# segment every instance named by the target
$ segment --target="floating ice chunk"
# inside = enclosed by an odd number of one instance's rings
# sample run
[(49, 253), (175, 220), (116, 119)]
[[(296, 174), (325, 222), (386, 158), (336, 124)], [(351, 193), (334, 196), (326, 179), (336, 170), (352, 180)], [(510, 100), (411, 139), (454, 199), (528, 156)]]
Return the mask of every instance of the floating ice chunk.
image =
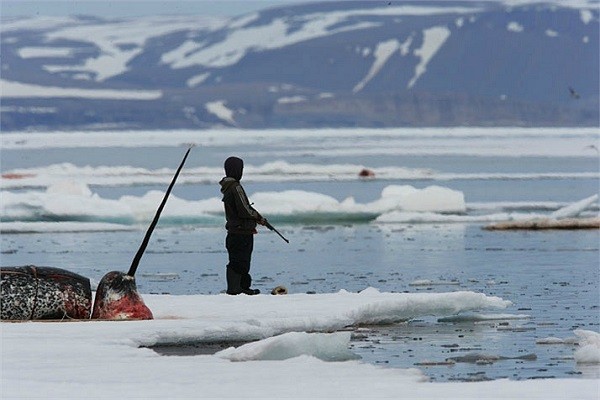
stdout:
[(484, 321), (507, 320), (526, 319), (530, 318), (530, 315), (524, 314), (466, 314), (462, 315), (458, 315), (440, 318), (439, 317), (438, 322), (473, 322)]
[(536, 339), (536, 344), (543, 345), (557, 345), (561, 344), (568, 345), (579, 345), (580, 339), (577, 337), (560, 338), (550, 336), (552, 337), (541, 338), (537, 340)]
[(545, 345), (565, 344), (566, 343), (564, 339), (559, 338), (555, 337), (545, 337), (547, 338), (543, 338), (536, 340), (536, 344)]
[(434, 281), (427, 279), (423, 279), (421, 280), (416, 280), (410, 283), (409, 282), (409, 286), (420, 286), (449, 285), (458, 285), (461, 283), (457, 281)]
[(381, 207), (380, 210), (392, 210), (396, 207), (406, 211), (412, 211), (425, 212), (429, 211), (436, 212), (466, 212), (466, 206), (463, 192), (454, 190), (444, 187), (434, 185), (422, 189), (418, 189), (408, 185), (390, 185), (383, 189), (380, 200), (375, 203), (388, 204), (388, 207)]
[(393, 211), (388, 213), (383, 214), (376, 218), (376, 222), (381, 223), (472, 223), (498, 221), (504, 220), (511, 218), (512, 214), (504, 213), (499, 213), (484, 215), (467, 215), (445, 214), (433, 212), (417, 212)]
[[(427, 315), (442, 316), (449, 316), (464, 312), (494, 308), (505, 308), (513, 303), (497, 297), (488, 297), (480, 293), (458, 291), (449, 293), (412, 293), (401, 296), (389, 294), (382, 294), (374, 297), (382, 297), (382, 300), (367, 304), (350, 311), (346, 314), (354, 324), (379, 324), (409, 320), (413, 318)], [(366, 295), (364, 290), (360, 295)]]
[(600, 222), (600, 218), (578, 218), (579, 215), (598, 200), (598, 194), (594, 195), (561, 208), (547, 216), (541, 216), (532, 214), (528, 217), (524, 215), (509, 214), (511, 218), (508, 218), (504, 221), (486, 226), (485, 229), (492, 230), (525, 229), (592, 229), (597, 228)]
[(542, 218), (532, 218), (532, 219), (501, 222), (485, 226), (484, 229), (489, 230), (514, 230), (518, 229), (523, 230), (560, 229), (598, 229), (600, 226), (600, 218), (567, 218), (556, 220), (558, 219)]
[(59, 181), (48, 187), (45, 193), (33, 192), (27, 192), (22, 197), (16, 193), (12, 195), (9, 202), (10, 206), (19, 209), (29, 209), (31, 213), (42, 215), (50, 215), (54, 217), (63, 217), (68, 216), (78, 218), (93, 216), (98, 217), (103, 217), (122, 218), (131, 214), (131, 210), (125, 205), (116, 200), (104, 199), (93, 193), (86, 184), (70, 180)]
[(78, 196), (91, 197), (92, 193), (88, 186), (86, 184), (71, 180), (62, 180), (64, 181), (59, 181), (53, 184), (47, 188), (46, 193), (49, 194), (77, 195)]
[(591, 205), (598, 200), (598, 194), (596, 194), (576, 202), (562, 208), (552, 213), (550, 217), (554, 219), (572, 218), (577, 216)]
[(343, 361), (360, 358), (348, 349), (351, 336), (351, 332), (322, 333), (290, 332), (281, 335), (250, 343), (241, 346), (237, 348), (231, 347), (215, 354), (216, 356), (234, 361), (269, 360), (283, 360), (304, 355), (312, 356), (320, 359), (324, 361)]
[(452, 360), (441, 361), (423, 360), (423, 361), (415, 363), (415, 365), (428, 367), (429, 366), (452, 366), (456, 364), (456, 362)]
[(573, 332), (579, 339), (580, 348), (575, 351), (574, 356), (576, 362), (580, 364), (600, 364), (600, 333), (587, 330), (578, 329)]
[(134, 229), (130, 226), (112, 223), (92, 222), (77, 222), (63, 221), (61, 222), (2, 222), (0, 229), (0, 233), (47, 233), (70, 232), (105, 232), (126, 231)]
[(502, 356), (493, 354), (489, 354), (474, 352), (461, 356), (451, 357), (447, 359), (457, 362), (472, 363), (484, 364), (485, 363), (491, 363), (502, 360), (523, 360), (532, 361), (537, 359), (537, 355), (532, 353), (519, 356), (509, 357), (511, 356)]

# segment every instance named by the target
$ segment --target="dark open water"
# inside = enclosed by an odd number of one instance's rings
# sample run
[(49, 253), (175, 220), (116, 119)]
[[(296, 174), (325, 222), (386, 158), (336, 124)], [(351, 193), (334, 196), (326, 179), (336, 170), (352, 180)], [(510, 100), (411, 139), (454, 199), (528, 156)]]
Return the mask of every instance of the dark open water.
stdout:
[[(492, 312), (530, 316), (526, 318), (475, 322), (441, 322), (433, 316), (387, 326), (356, 327), (351, 347), (365, 362), (403, 368), (419, 366), (436, 381), (509, 378), (520, 379), (551, 377), (600, 377), (598, 366), (584, 367), (573, 362), (574, 345), (538, 345), (535, 341), (545, 337), (571, 338), (576, 328), (600, 331), (600, 233), (596, 231), (550, 231), (492, 232), (483, 230), (481, 224), (376, 224), (345, 219), (316, 222), (299, 218), (269, 219), (291, 240), (289, 245), (272, 233), (264, 230), (256, 237), (252, 271), (255, 286), (265, 292), (278, 285), (285, 285), (291, 293), (329, 293), (341, 290), (358, 291), (371, 287), (393, 292), (440, 292), (468, 290), (501, 297), (515, 303), (509, 309)], [(464, 155), (395, 155), (373, 153), (373, 148), (385, 148), (388, 138), (357, 138), (351, 150), (365, 150), (364, 155), (344, 153), (350, 147), (334, 137), (325, 145), (315, 138), (305, 141), (299, 136), (290, 142), (271, 139), (244, 147), (244, 155), (235, 144), (212, 147), (207, 143), (194, 149), (186, 167), (219, 166), (228, 155), (239, 154), (250, 164), (260, 165), (273, 160), (320, 165), (350, 163), (378, 167), (428, 168), (440, 173), (557, 173), (560, 178), (417, 180), (395, 180), (261, 183), (249, 181), (245, 185), (248, 194), (269, 191), (301, 190), (327, 194), (341, 201), (351, 195), (361, 204), (378, 199), (387, 185), (411, 185), (419, 189), (435, 184), (463, 192), (469, 213), (485, 212), (470, 209), (474, 203), (524, 203), (523, 212), (549, 212), (526, 206), (538, 202), (573, 202), (600, 192), (597, 178), (568, 178), (569, 173), (599, 173), (598, 158), (586, 153), (584, 145), (598, 140), (597, 136), (584, 136), (580, 144), (583, 156), (529, 156), (525, 157)], [(156, 230), (136, 276), (141, 293), (215, 294), (224, 290), (226, 257), (222, 224), (170, 220)], [(98, 281), (108, 270), (127, 270), (142, 239), (146, 226), (130, 226), (131, 231), (113, 232), (27, 233), (1, 235), (1, 265), (38, 264), (68, 269)], [(175, 168), (184, 152), (175, 142), (174, 147), (2, 149), (2, 172), (67, 162), (80, 166), (128, 166), (148, 168)], [(142, 196), (150, 190), (162, 190), (166, 187), (138, 185), (123, 187), (107, 185), (89, 188), (103, 199), (118, 199), (123, 195)], [(176, 185), (173, 196), (194, 201), (220, 196), (216, 184)], [(452, 365), (425, 366), (428, 362), (441, 363), (450, 358), (466, 356), (481, 353), (476, 359), (506, 357), (491, 363), (458, 362)], [(528, 132), (533, 148), (541, 148), (547, 141)], [(438, 139), (423, 140), (423, 154), (436, 145)], [(438, 284), (425, 286), (410, 285), (426, 279)], [(463, 138), (466, 146), (478, 138)], [(513, 149), (508, 137), (506, 151)], [(566, 137), (565, 147), (574, 140)]]
[[(394, 292), (438, 292), (469, 290), (501, 297), (515, 303), (509, 309), (490, 312), (531, 316), (523, 319), (479, 322), (438, 322), (437, 318), (429, 317), (388, 326), (357, 327), (351, 348), (367, 362), (396, 367), (413, 367), (426, 361), (441, 362), (451, 357), (462, 356), (475, 352), (493, 356), (516, 357), (535, 354), (536, 360), (507, 359), (485, 364), (459, 362), (451, 366), (418, 366), (435, 380), (560, 377), (598, 377), (598, 368), (577, 366), (572, 358), (575, 347), (571, 345), (536, 345), (536, 339), (549, 337), (570, 338), (576, 328), (598, 331), (600, 327), (599, 292), (599, 231), (489, 232), (476, 225), (386, 225), (357, 224), (349, 225), (280, 226), (281, 232), (292, 241), (288, 245), (271, 232), (263, 231), (256, 237), (252, 272), (255, 286), (265, 292), (278, 285), (285, 285), (291, 293), (322, 293), (342, 290), (358, 291), (371, 287)], [(224, 231), (220, 228), (177, 227), (157, 230), (138, 270), (138, 285), (141, 293), (214, 294), (224, 289), (226, 254), (223, 247)], [(109, 270), (126, 270), (143, 235), (143, 231), (119, 232), (2, 235), (2, 265), (38, 264), (65, 268), (89, 277), (96, 282)], [(426, 286), (412, 286), (420, 280), (429, 280), (438, 284)]]

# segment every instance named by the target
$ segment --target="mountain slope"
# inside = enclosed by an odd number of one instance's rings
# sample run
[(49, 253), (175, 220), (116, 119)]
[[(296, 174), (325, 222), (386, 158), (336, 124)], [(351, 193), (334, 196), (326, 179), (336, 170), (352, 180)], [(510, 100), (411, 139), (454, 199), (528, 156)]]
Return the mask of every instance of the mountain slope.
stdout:
[(191, 16), (108, 20), (86, 17), (21, 19), (2, 20), (2, 130), (108, 128), (206, 128), (218, 125), (246, 128), (348, 126), (566, 125), (598, 126), (599, 66), (599, 3), (576, 0), (556, 3), (447, 1), (443, 2), (325, 2), (274, 8), (228, 20)]

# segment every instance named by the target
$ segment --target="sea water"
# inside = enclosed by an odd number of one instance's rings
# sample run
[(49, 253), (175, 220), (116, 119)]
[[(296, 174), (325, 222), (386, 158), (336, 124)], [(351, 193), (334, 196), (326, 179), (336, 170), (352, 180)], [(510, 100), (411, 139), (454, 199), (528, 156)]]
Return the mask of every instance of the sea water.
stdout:
[[(221, 163), (229, 154), (243, 157), (247, 165), (243, 182), (250, 197), (297, 205), (287, 209), (280, 204), (254, 204), (290, 240), (288, 244), (263, 227), (255, 238), (252, 266), (253, 286), (268, 294), (277, 285), (285, 285), (291, 293), (327, 293), (341, 290), (360, 291), (372, 286), (382, 291), (427, 293), (466, 290), (501, 297), (514, 303), (506, 311), (445, 318), (427, 316), (383, 326), (347, 327), (354, 332), (350, 348), (366, 362), (396, 368), (419, 367), (435, 381), (599, 376), (597, 366), (577, 365), (573, 359), (574, 344), (543, 345), (545, 337), (569, 339), (575, 329), (600, 330), (599, 231), (486, 231), (483, 227), (503, 216), (519, 217), (548, 215), (566, 205), (598, 193), (598, 168), (598, 130), (472, 129), (455, 130), (366, 131), (280, 132), (174, 132), (106, 133), (119, 139), (108, 144), (94, 138), (101, 133), (3, 134), (1, 265), (42, 265), (65, 268), (90, 278), (95, 285), (108, 270), (127, 270), (155, 210), (188, 142), (197, 142), (167, 205), (179, 205), (179, 211), (167, 209), (138, 268), (137, 281), (141, 293), (218, 294), (225, 288), (226, 253), (218, 181), (222, 176)], [(384, 200), (381, 192), (390, 187), (407, 187), (418, 191), (435, 185), (445, 189), (439, 199), (423, 198), (432, 208), (402, 222), (376, 222), (381, 213), (397, 211), (374, 206)], [(462, 193), (465, 208), (454, 211), (440, 211), (448, 202), (444, 194)], [(356, 176), (363, 166), (376, 172), (375, 178), (364, 180)], [(598, 215), (597, 203), (581, 212), (585, 217)], [(325, 205), (315, 195), (331, 197)], [(450, 214), (455, 222), (441, 222)], [(308, 199), (301, 207), (293, 201)], [(357, 206), (348, 207), (348, 197)]]

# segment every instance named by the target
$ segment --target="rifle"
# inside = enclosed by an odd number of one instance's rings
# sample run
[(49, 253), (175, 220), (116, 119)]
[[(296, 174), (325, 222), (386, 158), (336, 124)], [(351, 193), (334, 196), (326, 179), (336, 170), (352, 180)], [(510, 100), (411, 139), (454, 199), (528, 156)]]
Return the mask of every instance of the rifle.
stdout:
[(264, 226), (268, 228), (269, 230), (273, 231), (279, 235), (286, 243), (289, 243), (289, 240), (287, 239), (275, 228), (265, 219), (263, 217), (264, 221)]
[[(257, 212), (260, 218), (264, 221), (263, 225), (270, 230), (275, 232), (276, 233), (287, 243), (289, 243), (289, 240), (286, 238), (274, 227), (257, 211), (253, 208), (252, 209), (256, 212)], [(250, 206), (253, 207), (251, 206), (255, 203), (251, 203)]]

